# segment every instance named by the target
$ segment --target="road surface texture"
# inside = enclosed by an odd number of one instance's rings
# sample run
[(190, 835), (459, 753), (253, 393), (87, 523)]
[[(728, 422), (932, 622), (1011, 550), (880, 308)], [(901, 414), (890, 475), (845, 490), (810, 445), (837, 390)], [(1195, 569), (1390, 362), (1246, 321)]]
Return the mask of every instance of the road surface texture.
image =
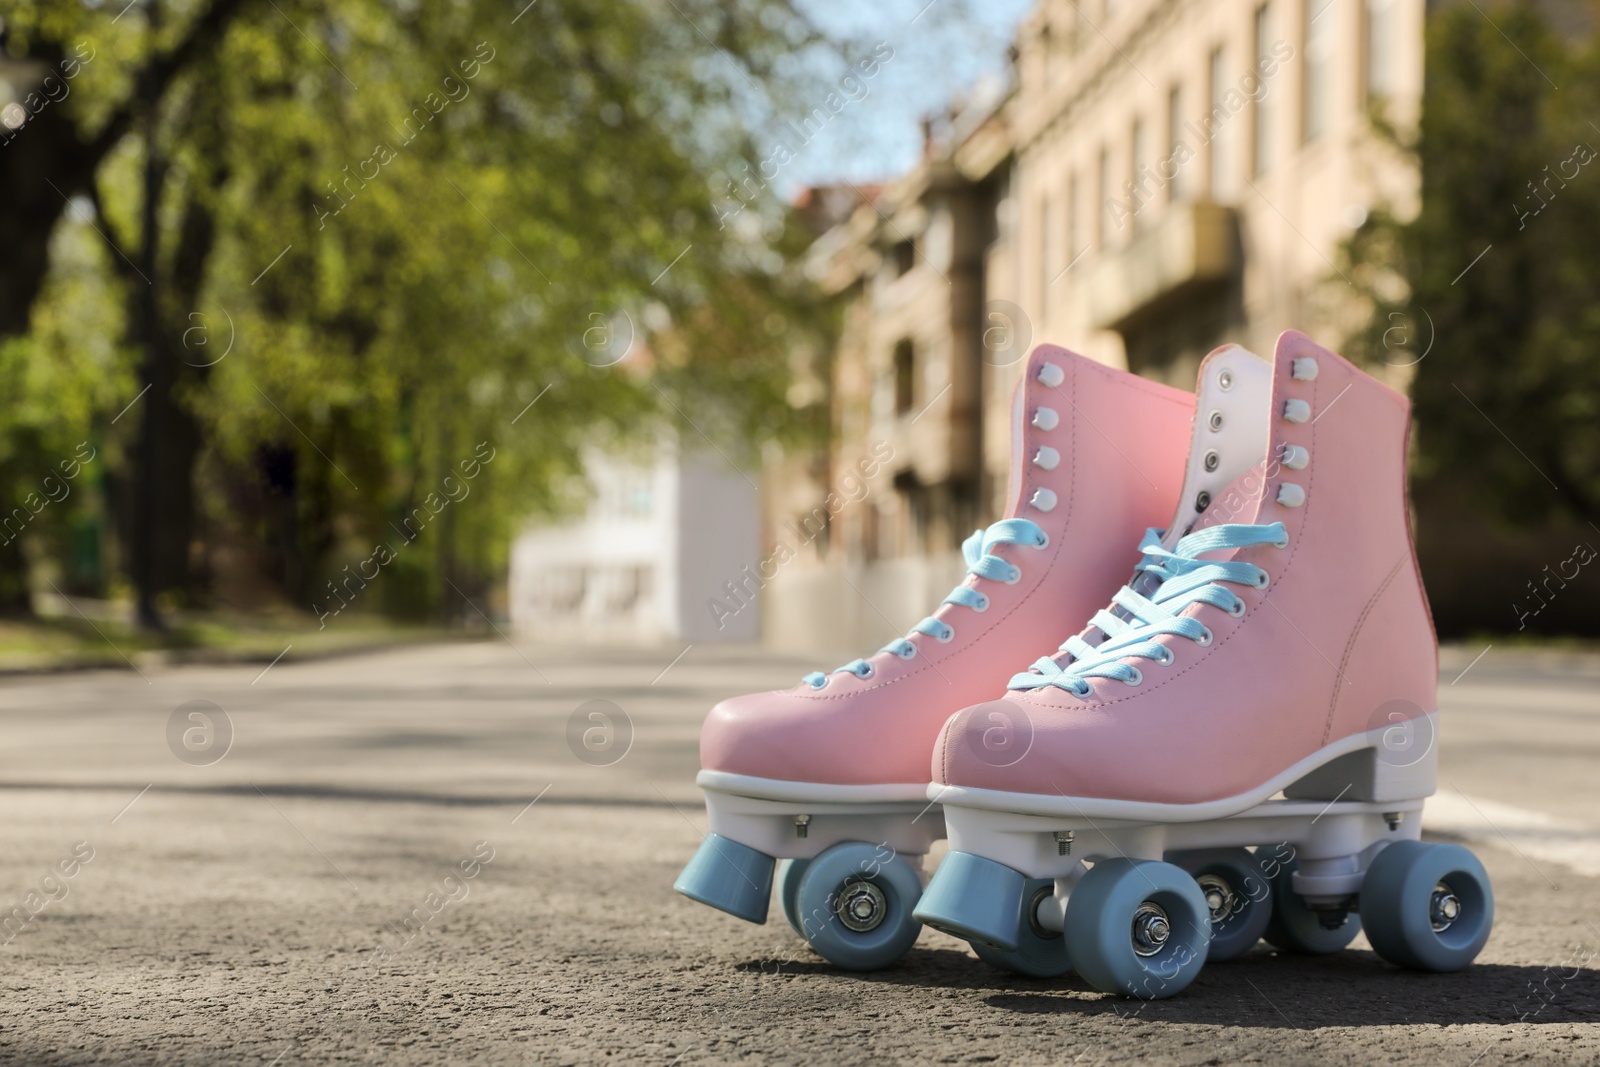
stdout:
[[(1474, 1064), (1600, 1062), (1600, 660), (1472, 647), (1446, 654), (1441, 789), (1431, 833), (1470, 841), (1488, 866), (1499, 894), (1495, 936), (1469, 972), (1435, 977), (1399, 971), (1378, 959), (1362, 940), (1333, 958), (1284, 958), (1262, 945), (1239, 962), (1211, 967), (1180, 997), (1146, 1005), (1097, 994), (1077, 979), (1033, 980), (991, 972), (958, 941), (928, 931), (901, 965), (867, 977), (832, 971), (776, 921), (757, 928), (688, 902), (669, 888), (705, 828), (694, 777), (698, 721), (716, 697), (791, 684), (810, 665), (751, 650), (580, 651), (494, 643), (424, 647), (323, 662), (109, 671), (0, 680), (0, 786), (6, 814), (0, 876), (6, 1010), (0, 1017), (0, 1062), (33, 1064), (616, 1063), (1280, 1063)], [(581, 706), (610, 700), (612, 731)]]

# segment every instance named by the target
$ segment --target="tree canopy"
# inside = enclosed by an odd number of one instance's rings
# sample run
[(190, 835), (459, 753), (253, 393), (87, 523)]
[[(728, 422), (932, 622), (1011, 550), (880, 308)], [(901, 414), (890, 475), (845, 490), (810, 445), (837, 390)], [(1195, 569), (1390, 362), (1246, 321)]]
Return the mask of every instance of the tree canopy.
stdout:
[[(851, 59), (782, 0), (481, 4), (381, 3), (376, 0), (158, 0), (90, 7), (40, 1), (10, 5), (5, 51), (42, 81), (0, 131), (0, 194), (0, 225), (20, 251), (0, 283), (23, 313), (0, 314), (0, 373), (13, 389), (0, 416), (0, 488), (13, 500), (83, 440), (96, 450), (104, 493), (38, 517), (117, 531), (141, 593), (202, 601), (216, 550), (251, 554), (295, 603), (307, 606), (333, 576), (386, 541), (395, 560), (384, 596), (391, 610), (436, 613), (453, 592), (481, 593), (502, 561), (513, 522), (532, 510), (557, 508), (585, 443), (632, 440), (648, 447), (667, 423), (751, 460), (760, 441), (803, 433), (811, 416), (785, 403), (789, 361), (796, 348), (823, 347), (828, 323), (788, 266), (807, 236), (773, 193), (730, 218), (719, 206), (731, 176), (760, 164), (759, 131), (826, 91), (807, 52)], [(70, 582), (70, 537), (49, 546)], [(12, 550), (11, 593), (24, 581)]]
[(1525, 528), (1560, 519), (1600, 522), (1600, 303), (1593, 280), (1600, 234), (1600, 37), (1557, 30), (1533, 4), (1449, 5), (1429, 14), (1424, 103), (1414, 150), (1422, 172), (1420, 212), (1406, 221), (1378, 211), (1347, 250), (1377, 307), (1363, 336), (1369, 357), (1415, 368), (1412, 394), (1418, 427), (1416, 472), (1422, 483), (1470, 467), (1472, 495), (1484, 513)]

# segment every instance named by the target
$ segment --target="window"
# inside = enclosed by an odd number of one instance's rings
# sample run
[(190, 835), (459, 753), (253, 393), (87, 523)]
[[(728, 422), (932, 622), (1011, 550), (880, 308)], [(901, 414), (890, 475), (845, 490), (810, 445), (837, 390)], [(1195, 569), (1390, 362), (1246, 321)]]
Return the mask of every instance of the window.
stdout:
[(916, 394), (916, 365), (914, 345), (910, 339), (902, 339), (894, 349), (894, 366), (895, 410), (897, 415), (909, 414), (915, 406)]
[(928, 529), (931, 517), (929, 495), (925, 486), (918, 484), (912, 484), (902, 487), (897, 486), (897, 494), (900, 499), (900, 513), (905, 518), (901, 555), (916, 555), (928, 551)]
[(1065, 212), (1066, 216), (1066, 250), (1069, 265), (1084, 251), (1086, 243), (1081, 226), (1081, 206), (1080, 181), (1077, 175), (1073, 173), (1068, 182)]
[(1395, 92), (1399, 2), (1395, 0), (1365, 0), (1365, 64), (1364, 79), (1366, 96), (1370, 100), (1383, 100)]
[(870, 501), (861, 514), (861, 550), (864, 558), (869, 561), (882, 558), (886, 555), (884, 542), (883, 519), (879, 506)]
[(1209, 176), (1210, 194), (1213, 200), (1225, 201), (1234, 197), (1233, 174), (1230, 167), (1231, 129), (1231, 116), (1224, 98), (1229, 91), (1224, 49), (1218, 48), (1211, 53), (1209, 76), (1209, 97), (1211, 110), (1205, 121), (1205, 130), (1209, 140)]
[(1046, 196), (1041, 199), (1040, 222), (1040, 284), (1039, 295), (1041, 312), (1047, 307), (1052, 282), (1059, 268), (1058, 228), (1055, 216), (1055, 204)]
[(1252, 168), (1256, 176), (1264, 173), (1270, 164), (1271, 132), (1271, 116), (1270, 95), (1261, 71), (1269, 69), (1264, 61), (1271, 61), (1271, 12), (1269, 4), (1263, 3), (1256, 10), (1254, 28), (1255, 68), (1245, 86), (1255, 86), (1255, 98), (1253, 119)]
[(1332, 66), (1331, 61), (1334, 41), (1335, 19), (1332, 14), (1336, 0), (1305, 0), (1306, 25), (1305, 30), (1304, 89), (1304, 139), (1309, 142), (1318, 138), (1326, 131), (1329, 121)]
[(630, 519), (650, 517), (654, 510), (654, 475), (652, 470), (629, 467), (610, 468), (602, 478), (597, 479), (593, 511), (597, 516), (607, 519)]
[(1180, 147), (1184, 141), (1182, 88), (1176, 85), (1169, 91), (1167, 111), (1167, 145), (1169, 157), (1163, 166), (1162, 176), (1168, 179), (1168, 197), (1170, 202), (1177, 202), (1186, 198), (1188, 184), (1184, 164), (1187, 153)]
[(1101, 207), (1097, 215), (1097, 225), (1096, 244), (1103, 249), (1109, 244), (1112, 222), (1113, 200), (1113, 191), (1109, 150), (1102, 148), (1098, 160), (1097, 189), (1098, 197)]
[(914, 241), (910, 240), (905, 240), (897, 243), (893, 248), (892, 255), (896, 278), (902, 276), (914, 268), (916, 258)]
[(1155, 189), (1151, 167), (1147, 125), (1142, 118), (1135, 118), (1131, 133), (1131, 145), (1129, 194), (1126, 209), (1132, 213), (1132, 222), (1136, 230), (1143, 228), (1149, 222), (1149, 216), (1144, 210), (1154, 195)]

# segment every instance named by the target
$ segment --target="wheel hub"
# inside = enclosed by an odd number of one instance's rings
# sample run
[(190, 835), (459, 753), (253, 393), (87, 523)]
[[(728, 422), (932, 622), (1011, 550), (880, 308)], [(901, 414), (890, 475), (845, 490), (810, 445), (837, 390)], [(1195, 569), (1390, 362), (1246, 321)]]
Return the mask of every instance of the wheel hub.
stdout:
[(835, 905), (835, 913), (843, 924), (849, 929), (856, 932), (868, 932), (880, 925), (887, 915), (887, 901), (882, 891), (873, 883), (862, 880), (846, 883), (838, 893)]
[(1150, 957), (1160, 952), (1167, 942), (1171, 934), (1170, 920), (1164, 909), (1154, 903), (1147, 901), (1140, 904), (1133, 917), (1132, 924), (1132, 941), (1135, 952), (1141, 957)]
[(1460, 899), (1446, 883), (1438, 882), (1434, 888), (1430, 903), (1430, 922), (1435, 933), (1442, 932), (1447, 929), (1460, 917), (1462, 909)]
[(1196, 880), (1202, 890), (1210, 915), (1210, 919), (1213, 924), (1223, 923), (1232, 915), (1238, 903), (1238, 899), (1228, 882), (1218, 875), (1208, 873), (1199, 875)]

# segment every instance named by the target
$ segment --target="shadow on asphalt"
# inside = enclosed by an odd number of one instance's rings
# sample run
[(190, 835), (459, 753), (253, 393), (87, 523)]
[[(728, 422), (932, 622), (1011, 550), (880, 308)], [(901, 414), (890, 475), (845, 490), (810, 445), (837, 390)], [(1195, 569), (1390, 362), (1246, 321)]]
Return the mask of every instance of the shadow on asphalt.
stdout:
[(1591, 1023), (1600, 1021), (1600, 969), (1477, 964), (1455, 974), (1431, 974), (1404, 970), (1388, 964), (1371, 951), (1349, 950), (1323, 957), (1292, 955), (1261, 948), (1238, 960), (1205, 968), (1187, 991), (1167, 1000), (1145, 1002), (1099, 993), (1076, 975), (1044, 980), (996, 971), (961, 950), (918, 948), (889, 970), (858, 974), (846, 972), (816, 958), (750, 960), (734, 969), (772, 976), (828, 977), (843, 982), (972, 990), (997, 1011), (1021, 1015), (1106, 1016), (1166, 1023), (1298, 1029), (1411, 1025)]

